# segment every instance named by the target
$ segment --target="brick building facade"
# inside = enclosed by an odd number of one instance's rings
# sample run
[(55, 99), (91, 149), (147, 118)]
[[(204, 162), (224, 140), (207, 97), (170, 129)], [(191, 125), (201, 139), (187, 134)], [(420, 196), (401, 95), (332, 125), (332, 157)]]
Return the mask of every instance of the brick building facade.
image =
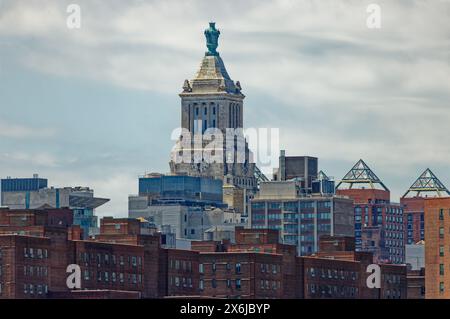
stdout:
[[(372, 252), (374, 256), (374, 262), (383, 263), (403, 264), (405, 260), (405, 250), (404, 227), (403, 210), (401, 204), (390, 202), (390, 191), (365, 163), (363, 160), (359, 160), (336, 187), (336, 194), (343, 195), (354, 200), (355, 243), (357, 251), (363, 251)], [(347, 189), (342, 185), (348, 185)]]
[(380, 264), (381, 276), (381, 289), (368, 288), (366, 282), (368, 275), (367, 270), (367, 266), (372, 264), (373, 255), (368, 252), (354, 252), (354, 239), (350, 237), (338, 238), (330, 236), (326, 236), (321, 239), (320, 252), (312, 256), (302, 257), (297, 257), (301, 260), (298, 264), (299, 270), (303, 275), (303, 283), (300, 287), (304, 299), (403, 299), (407, 297), (407, 288), (406, 267), (399, 265)]
[(425, 298), (430, 299), (450, 299), (450, 252), (448, 247), (450, 247), (450, 197), (445, 198), (434, 198), (426, 199), (424, 208), (425, 216)]
[(405, 244), (413, 244), (425, 239), (424, 202), (426, 198), (418, 197), (413, 197), (411, 198), (401, 198), (400, 202), (403, 208), (404, 214)]
[[(90, 240), (81, 240), (79, 227), (48, 226), (46, 211), (18, 211), (0, 210), (0, 219), (9, 221), (0, 226), (0, 298), (157, 298), (170, 297), (251, 299), (274, 298), (375, 298), (406, 297), (406, 273), (403, 266), (382, 265), (383, 282), (381, 290), (368, 290), (365, 286), (365, 269), (371, 257), (370, 253), (353, 253), (354, 244), (349, 236), (343, 243), (333, 237), (324, 237), (320, 243), (318, 253), (309, 257), (297, 257), (295, 245), (280, 244), (277, 230), (236, 228), (237, 243), (208, 241), (193, 242), (191, 250), (162, 249), (160, 235), (148, 233), (149, 229), (143, 222), (132, 219), (119, 219), (105, 218), (102, 222), (102, 234)], [(78, 264), (81, 269), (81, 290), (70, 291), (66, 285), (66, 267), (70, 264)], [(20, 228), (14, 215), (25, 216), (31, 221)], [(10, 214), (6, 220), (4, 214)]]
[(400, 201), (403, 207), (404, 213), (405, 235), (405, 244), (414, 244), (425, 239), (424, 213), (425, 199), (437, 197), (436, 198), (449, 196), (450, 192), (428, 167), (415, 181), (401, 198)]
[(37, 298), (45, 298), (49, 290), (51, 274), (51, 265), (49, 253), (51, 249), (51, 243), (48, 238), (40, 237), (42, 238), (28, 236), (10, 235), (0, 235), (0, 298), (22, 299)]

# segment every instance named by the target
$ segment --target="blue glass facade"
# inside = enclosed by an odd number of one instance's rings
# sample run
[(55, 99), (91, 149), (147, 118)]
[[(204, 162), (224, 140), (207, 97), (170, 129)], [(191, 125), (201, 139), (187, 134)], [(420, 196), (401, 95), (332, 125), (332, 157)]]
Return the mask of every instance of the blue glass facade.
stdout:
[(94, 215), (94, 210), (89, 208), (76, 208), (78, 209), (73, 209), (74, 215), (74, 225), (79, 225), (83, 231), (83, 234), (84, 238), (88, 238), (89, 235), (94, 235), (90, 233), (92, 228), (93, 229), (97, 228), (97, 216)]
[(1, 180), (1, 192), (6, 192), (29, 191), (36, 191), (43, 188), (46, 188), (48, 183), (48, 179), (36, 178), (9, 178)]
[(317, 180), (312, 182), (312, 193), (317, 194), (334, 194), (335, 192), (335, 183), (334, 181), (326, 180)]
[(139, 195), (142, 196), (148, 195), (160, 199), (171, 199), (203, 201), (207, 201), (217, 203), (222, 203), (223, 197), (223, 184), (221, 180), (209, 178), (186, 176), (158, 176), (156, 177), (145, 177), (139, 178)]

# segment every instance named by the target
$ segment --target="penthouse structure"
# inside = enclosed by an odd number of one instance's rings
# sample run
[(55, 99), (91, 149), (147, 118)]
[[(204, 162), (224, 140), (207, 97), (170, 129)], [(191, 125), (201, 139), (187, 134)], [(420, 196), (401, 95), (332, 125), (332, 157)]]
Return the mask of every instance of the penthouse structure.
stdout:
[(356, 251), (361, 251), (372, 252), (374, 255), (374, 262), (400, 264), (404, 263), (405, 258), (404, 251), (404, 230), (403, 211), (401, 205), (397, 203), (391, 203), (390, 198), (390, 191), (361, 158), (336, 186), (336, 194), (346, 196), (353, 199), (354, 203), (355, 247)]
[(310, 193), (312, 188), (312, 182), (317, 179), (318, 175), (318, 158), (309, 156), (286, 156), (285, 150), (281, 150), (279, 158), (279, 166), (274, 172), (274, 181), (284, 181), (296, 179), (300, 184), (302, 191), (306, 193)]

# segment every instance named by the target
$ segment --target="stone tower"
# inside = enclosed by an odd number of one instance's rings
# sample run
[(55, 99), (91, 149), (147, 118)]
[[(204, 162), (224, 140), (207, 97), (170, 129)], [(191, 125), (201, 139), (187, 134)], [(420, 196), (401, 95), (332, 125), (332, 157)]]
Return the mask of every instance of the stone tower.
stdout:
[[(257, 182), (254, 174), (255, 166), (248, 145), (242, 134), (243, 122), (243, 102), (245, 97), (242, 93), (240, 83), (232, 80), (226, 71), (225, 66), (219, 54), (216, 50), (220, 33), (215, 27), (215, 23), (210, 23), (209, 27), (205, 32), (208, 50), (202, 60), (196, 76), (191, 80), (185, 80), (181, 96), (181, 128), (190, 133), (189, 137), (181, 136), (172, 152), (170, 166), (172, 174), (196, 176), (205, 176), (223, 179), (224, 184), (228, 184), (251, 191), (256, 190)], [(207, 160), (200, 149), (206, 150), (211, 140), (205, 137), (210, 131), (222, 133), (222, 140), (214, 140), (220, 144), (220, 151), (211, 152), (217, 157), (215, 161)], [(186, 154), (193, 154), (186, 160), (180, 161), (181, 150)], [(234, 131), (234, 138), (227, 139), (227, 135)], [(200, 151), (195, 154), (195, 150)]]

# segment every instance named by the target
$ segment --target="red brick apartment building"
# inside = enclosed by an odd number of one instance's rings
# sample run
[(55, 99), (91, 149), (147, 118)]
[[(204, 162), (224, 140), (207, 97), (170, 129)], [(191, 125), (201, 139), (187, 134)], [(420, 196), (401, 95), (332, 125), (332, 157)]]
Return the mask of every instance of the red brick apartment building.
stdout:
[[(191, 252), (173, 249), (167, 250), (168, 266), (168, 296), (197, 296), (223, 298), (295, 298), (295, 246), (278, 244), (278, 235), (276, 230), (251, 230), (237, 227), (236, 232), (237, 244), (210, 242), (203, 242), (193, 243)], [(257, 244), (253, 239), (260, 234), (261, 244)], [(284, 278), (291, 278), (290, 282)]]
[(304, 277), (303, 282), (303, 298), (308, 299), (402, 299), (407, 297), (406, 266), (386, 264), (380, 264), (381, 272), (381, 289), (371, 289), (367, 287), (366, 280), (369, 274), (366, 271), (368, 265), (372, 264), (373, 255), (369, 252), (354, 252), (354, 238), (350, 237), (343, 237), (339, 238), (328, 236), (321, 238), (319, 253), (315, 255), (306, 257), (300, 257), (301, 260), (299, 266)]
[(425, 217), (425, 299), (449, 299), (450, 297), (450, 207), (450, 197), (444, 198), (434, 198), (426, 199), (424, 207)]
[[(321, 243), (321, 252), (311, 257), (296, 257), (296, 246), (280, 244), (278, 232), (274, 230), (236, 228), (237, 243), (205, 241), (193, 242), (191, 250), (161, 249), (161, 236), (141, 220), (104, 218), (101, 222), (101, 234), (90, 240), (81, 240), (80, 228), (60, 221), (70, 215), (67, 211), (28, 210), (16, 211), (1, 209), (0, 214), (0, 298), (161, 298), (168, 297), (231, 298), (406, 298), (406, 267), (382, 265), (382, 289), (368, 290), (365, 285), (365, 269), (371, 258), (370, 254), (354, 253), (352, 239), (325, 238)], [(81, 269), (81, 289), (70, 292), (66, 286), (66, 267), (70, 264), (78, 264)]]
[[(355, 237), (355, 249), (358, 251), (364, 251), (373, 253), (375, 263), (386, 263), (403, 264), (405, 260), (405, 247), (403, 213), (402, 206), (397, 203), (391, 203), (390, 198), (390, 191), (366, 164), (363, 160), (359, 160), (336, 187), (336, 193), (353, 199), (354, 203)], [(344, 185), (348, 186), (346, 189)]]
[(46, 298), (50, 285), (50, 276), (51, 263), (49, 257), (49, 253), (51, 248), (51, 244), (49, 238), (42, 238), (26, 236), (10, 235), (0, 235), (0, 297), (5, 298), (23, 299), (30, 298)]
[(428, 198), (438, 198), (450, 196), (449, 190), (445, 186), (428, 167), (416, 180), (410, 187), (402, 197), (400, 201), (403, 207), (404, 213), (405, 235), (405, 240), (406, 244), (414, 244), (425, 239), (425, 218), (424, 214), (425, 208), (425, 200)]
[(168, 253), (168, 296), (194, 296), (224, 298), (283, 298), (282, 275), (282, 256), (269, 256), (265, 254), (237, 252), (209, 252), (183, 251), (170, 249)]

